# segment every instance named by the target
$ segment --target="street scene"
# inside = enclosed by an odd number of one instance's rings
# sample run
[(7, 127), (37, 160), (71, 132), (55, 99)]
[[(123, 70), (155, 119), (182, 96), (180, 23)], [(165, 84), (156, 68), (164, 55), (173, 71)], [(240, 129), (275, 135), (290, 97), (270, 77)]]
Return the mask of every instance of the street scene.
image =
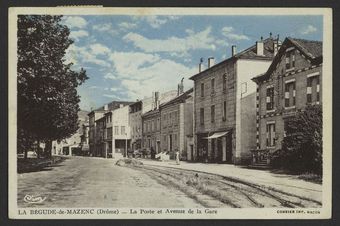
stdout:
[(243, 15), (86, 15), (17, 15), (17, 119), (16, 162), (17, 190), (16, 199), (18, 208), (212, 208), (216, 209), (243, 208), (321, 209), (325, 204), (324, 194), (323, 106), (324, 94), (323, 17), (318, 15), (265, 15), (261, 16)]

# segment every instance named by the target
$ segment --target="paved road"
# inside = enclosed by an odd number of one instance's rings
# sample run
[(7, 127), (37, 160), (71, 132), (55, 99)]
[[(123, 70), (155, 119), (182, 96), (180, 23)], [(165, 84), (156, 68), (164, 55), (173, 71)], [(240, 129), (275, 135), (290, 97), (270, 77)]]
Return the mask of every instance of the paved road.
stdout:
[[(20, 174), (18, 176), (18, 207), (113, 207), (111, 208), (119, 207), (151, 207), (155, 208), (178, 207), (202, 207), (201, 205), (180, 191), (165, 186), (158, 183), (146, 174), (126, 167), (121, 167), (114, 165), (112, 160), (95, 158), (77, 157), (72, 157), (56, 166), (50, 168), (43, 171)], [(39, 204), (31, 204), (24, 201), (25, 195), (30, 195), (46, 197), (45, 201)]]

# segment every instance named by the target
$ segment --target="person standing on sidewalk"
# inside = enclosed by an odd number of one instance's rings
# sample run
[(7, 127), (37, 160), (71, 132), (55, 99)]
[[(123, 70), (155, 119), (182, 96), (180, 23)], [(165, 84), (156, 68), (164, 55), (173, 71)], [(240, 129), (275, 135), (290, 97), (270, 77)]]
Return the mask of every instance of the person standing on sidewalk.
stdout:
[(175, 155), (176, 153), (176, 164), (179, 165), (180, 163), (179, 156), (179, 152), (177, 149)]

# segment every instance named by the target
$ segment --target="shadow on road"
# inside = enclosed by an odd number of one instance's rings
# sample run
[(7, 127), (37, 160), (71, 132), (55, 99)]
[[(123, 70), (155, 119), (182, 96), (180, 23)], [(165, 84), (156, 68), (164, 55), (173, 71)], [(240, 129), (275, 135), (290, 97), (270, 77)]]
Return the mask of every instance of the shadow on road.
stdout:
[(52, 168), (63, 166), (62, 162), (66, 160), (66, 158), (58, 156), (47, 159), (18, 159), (17, 164), (17, 173), (19, 174), (35, 172), (42, 171), (50, 171), (54, 169)]

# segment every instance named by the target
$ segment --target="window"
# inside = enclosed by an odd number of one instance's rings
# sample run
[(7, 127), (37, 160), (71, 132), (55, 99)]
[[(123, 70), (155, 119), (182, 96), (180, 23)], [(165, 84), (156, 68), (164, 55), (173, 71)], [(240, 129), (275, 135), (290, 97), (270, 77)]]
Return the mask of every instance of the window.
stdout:
[(121, 135), (125, 135), (125, 126), (121, 126)]
[(269, 122), (271, 123), (267, 123), (266, 130), (267, 137), (266, 142), (268, 147), (272, 147), (275, 146), (276, 142), (275, 133), (275, 122)]
[(211, 108), (211, 122), (214, 123), (215, 121), (215, 105), (212, 105)]
[(112, 128), (107, 128), (106, 138), (108, 139), (112, 138)]
[(286, 53), (286, 69), (291, 69), (295, 67), (295, 53), (294, 51), (290, 51)]
[(291, 107), (295, 106), (295, 80), (293, 81), (291, 81), (287, 82), (286, 80), (285, 89), (285, 107)]
[(204, 108), (200, 108), (200, 124), (203, 125), (204, 125)]
[(227, 84), (227, 75), (225, 74), (224, 73), (222, 81), (223, 83), (223, 91), (226, 91), (227, 86), (226, 82)]
[(307, 103), (318, 103), (320, 100), (320, 92), (319, 75), (315, 75), (317, 76), (313, 76), (307, 77)]
[(204, 97), (204, 83), (201, 83), (201, 97)]
[(274, 87), (269, 87), (267, 88), (266, 101), (266, 109), (269, 110), (273, 110), (274, 108)]
[(211, 79), (211, 92), (212, 94), (215, 93), (215, 79), (213, 79), (215, 78)]
[(223, 113), (222, 120), (225, 121), (226, 121), (226, 109), (227, 111), (226, 107), (227, 109), (226, 102), (225, 100), (223, 103)]
[(118, 135), (119, 135), (119, 127), (117, 126), (113, 127), (115, 128), (115, 133), (113, 134)]

